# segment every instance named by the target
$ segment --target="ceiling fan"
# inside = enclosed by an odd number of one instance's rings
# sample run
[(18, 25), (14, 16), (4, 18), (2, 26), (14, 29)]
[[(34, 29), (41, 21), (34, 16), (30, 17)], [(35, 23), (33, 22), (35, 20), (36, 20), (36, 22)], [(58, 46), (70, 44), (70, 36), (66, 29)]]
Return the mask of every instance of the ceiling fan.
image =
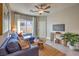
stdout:
[(41, 15), (43, 13), (49, 13), (51, 12), (47, 10), (51, 7), (49, 4), (38, 4), (40, 5), (35, 5), (35, 7), (37, 10), (36, 11), (32, 10), (29, 11), (33, 12), (37, 12)]

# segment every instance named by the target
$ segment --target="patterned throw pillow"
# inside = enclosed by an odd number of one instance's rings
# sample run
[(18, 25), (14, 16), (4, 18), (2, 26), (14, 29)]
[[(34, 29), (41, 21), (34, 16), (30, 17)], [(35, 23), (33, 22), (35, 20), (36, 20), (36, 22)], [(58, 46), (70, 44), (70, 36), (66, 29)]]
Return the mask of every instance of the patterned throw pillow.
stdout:
[(25, 49), (30, 47), (30, 43), (28, 39), (24, 40), (21, 38), (19, 38), (18, 42), (21, 48), (21, 49)]
[(6, 47), (8, 51), (8, 53), (12, 53), (17, 51), (21, 49), (20, 48), (18, 44), (18, 42), (10, 42), (6, 45), (8, 46)]

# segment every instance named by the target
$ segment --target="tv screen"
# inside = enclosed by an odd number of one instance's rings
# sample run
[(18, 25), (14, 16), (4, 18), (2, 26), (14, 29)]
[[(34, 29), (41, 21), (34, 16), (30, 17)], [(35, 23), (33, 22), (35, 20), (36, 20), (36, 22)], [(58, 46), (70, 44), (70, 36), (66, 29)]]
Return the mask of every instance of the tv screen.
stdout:
[(65, 31), (65, 24), (54, 24), (53, 27), (53, 31)]

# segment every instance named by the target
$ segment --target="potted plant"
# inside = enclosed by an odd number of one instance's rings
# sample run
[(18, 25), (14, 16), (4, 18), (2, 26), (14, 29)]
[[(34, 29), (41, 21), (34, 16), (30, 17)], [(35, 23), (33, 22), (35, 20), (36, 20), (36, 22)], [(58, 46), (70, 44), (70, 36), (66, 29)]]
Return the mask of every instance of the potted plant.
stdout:
[(64, 41), (68, 44), (66, 45), (70, 47), (68, 48), (74, 49), (76, 43), (76, 46), (79, 41), (79, 35), (75, 33), (68, 33), (70, 32), (63, 34), (63, 36), (62, 36)]
[[(79, 41), (79, 35), (74, 33), (71, 33), (71, 36), (69, 40), (69, 48), (73, 49), (77, 48), (75, 46), (75, 43), (76, 45)], [(75, 47), (76, 48), (74, 48), (74, 47)]]
[(67, 42), (68, 42), (71, 36), (71, 33), (67, 32), (68, 33), (64, 33), (62, 36), (61, 34), (62, 40), (62, 42), (64, 46), (67, 46)]

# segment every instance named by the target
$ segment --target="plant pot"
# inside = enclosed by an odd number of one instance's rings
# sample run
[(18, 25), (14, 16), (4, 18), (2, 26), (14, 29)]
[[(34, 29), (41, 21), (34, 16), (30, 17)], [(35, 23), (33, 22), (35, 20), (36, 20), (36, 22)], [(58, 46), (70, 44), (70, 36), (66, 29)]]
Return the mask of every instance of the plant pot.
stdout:
[(69, 44), (71, 43), (69, 42), (68, 41), (67, 45), (70, 49), (74, 50), (75, 47)]
[(74, 50), (74, 46), (69, 45), (69, 48), (73, 50)]

